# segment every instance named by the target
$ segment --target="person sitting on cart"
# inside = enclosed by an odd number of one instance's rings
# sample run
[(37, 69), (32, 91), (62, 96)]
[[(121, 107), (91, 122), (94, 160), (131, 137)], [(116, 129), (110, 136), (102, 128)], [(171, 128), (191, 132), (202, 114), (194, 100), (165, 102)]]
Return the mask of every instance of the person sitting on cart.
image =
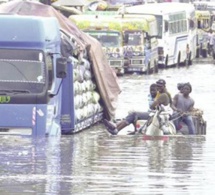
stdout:
[[(132, 124), (135, 126), (137, 120), (148, 120), (150, 117), (150, 111), (146, 112), (135, 112), (135, 111), (130, 113), (124, 118), (126, 119), (121, 120), (119, 123), (115, 124), (105, 119), (104, 118), (103, 122), (108, 132), (112, 134), (113, 135), (117, 135), (120, 130), (129, 125)], [(157, 94), (153, 102), (151, 103), (150, 108), (151, 109), (153, 110), (157, 108), (157, 106), (163, 105), (165, 107), (169, 107), (169, 108), (171, 111), (170, 115), (171, 113), (172, 115), (172, 110), (170, 107), (171, 98), (169, 96), (166, 91), (166, 87), (165, 86), (166, 82), (162, 79), (156, 82), (157, 89), (159, 92), (159, 97)]]
[(182, 93), (179, 93), (174, 96), (173, 100), (173, 104), (176, 108), (176, 112), (180, 114), (178, 115), (181, 117), (178, 117), (174, 120), (173, 121), (177, 131), (179, 131), (181, 127), (180, 122), (184, 122), (187, 126), (189, 131), (189, 134), (196, 134), (196, 132), (192, 116), (190, 113), (192, 110), (194, 106), (194, 102), (193, 98), (190, 97), (190, 93), (192, 92), (192, 87), (190, 83), (184, 83), (182, 90)]

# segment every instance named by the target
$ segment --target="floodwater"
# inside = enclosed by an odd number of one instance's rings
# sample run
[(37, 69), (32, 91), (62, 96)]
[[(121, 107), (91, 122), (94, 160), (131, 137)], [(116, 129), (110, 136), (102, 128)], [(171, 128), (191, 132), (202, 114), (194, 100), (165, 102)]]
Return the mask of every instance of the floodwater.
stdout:
[(215, 65), (207, 62), (196, 63), (188, 67), (172, 68), (163, 70), (159, 70), (159, 74), (147, 75), (132, 75), (120, 77), (119, 81), (122, 91), (119, 97), (119, 102), (116, 114), (116, 118), (123, 118), (130, 110), (146, 110), (148, 106), (147, 101), (147, 96), (149, 89), (149, 85), (161, 78), (166, 80), (168, 89), (172, 95), (176, 94), (177, 90), (176, 86), (178, 82), (191, 82), (193, 89), (191, 94), (195, 101), (196, 107), (204, 110), (204, 118), (207, 122), (207, 136), (191, 136), (173, 137), (166, 140), (154, 140), (148, 141), (144, 140), (142, 135), (124, 136), (111, 136), (107, 133), (102, 124), (99, 124), (90, 129), (74, 135), (64, 136), (57, 138), (52, 137), (35, 140), (28, 138), (24, 138), (17, 136), (1, 136), (0, 149), (0, 195), (18, 194), (23, 195), (53, 195), (61, 194), (66, 195), (70, 194), (75, 195), (119, 195), (182, 194), (191, 195), (214, 194), (215, 186), (215, 123), (213, 114), (215, 102)]

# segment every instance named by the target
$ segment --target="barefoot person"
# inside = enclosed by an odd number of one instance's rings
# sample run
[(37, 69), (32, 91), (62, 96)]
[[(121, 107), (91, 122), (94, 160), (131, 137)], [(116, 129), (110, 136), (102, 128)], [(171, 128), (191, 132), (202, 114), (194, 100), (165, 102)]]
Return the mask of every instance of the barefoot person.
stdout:
[[(103, 122), (105, 126), (109, 133), (110, 133), (113, 135), (117, 135), (120, 130), (129, 125), (132, 124), (135, 126), (136, 121), (139, 120), (148, 120), (150, 116), (149, 115), (150, 111), (146, 112), (133, 112), (126, 116), (123, 120), (116, 124), (113, 123), (105, 119), (104, 120)], [(159, 96), (156, 95), (156, 97), (150, 106), (150, 109), (154, 110), (158, 106), (162, 105), (167, 108), (173, 110), (170, 108), (170, 104), (171, 100), (168, 94), (167, 93), (165, 85), (167, 83), (162, 79), (161, 79), (156, 82), (157, 89), (159, 93)], [(151, 89), (150, 92), (151, 94)]]

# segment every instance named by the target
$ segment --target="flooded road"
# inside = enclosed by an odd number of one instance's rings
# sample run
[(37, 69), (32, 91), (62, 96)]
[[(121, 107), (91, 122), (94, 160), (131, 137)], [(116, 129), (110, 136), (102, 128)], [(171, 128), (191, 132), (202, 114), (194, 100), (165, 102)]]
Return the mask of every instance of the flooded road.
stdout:
[(143, 135), (125, 136), (110, 136), (101, 123), (92, 128), (72, 136), (63, 136), (60, 138), (47, 138), (36, 140), (26, 138), (5, 136), (1, 136), (0, 149), (0, 194), (6, 195), (15, 194), (20, 194), (24, 195), (33, 194), (53, 195), (57, 194), (88, 195), (116, 195), (183, 194), (214, 194), (215, 186), (215, 182), (214, 178), (215, 172), (215, 122), (214, 118), (215, 92), (215, 84), (214, 80), (215, 70), (215, 64), (199, 63), (188, 67), (174, 68), (159, 70), (159, 74), (149, 75), (132, 75), (120, 77), (119, 81), (122, 91), (119, 97), (118, 109), (116, 113), (116, 118), (123, 118), (130, 110), (147, 110), (148, 106), (147, 99), (150, 84), (161, 78), (165, 79), (167, 83), (167, 88), (171, 93), (173, 97), (177, 92), (177, 82), (191, 82), (193, 89), (191, 95), (195, 100), (195, 107), (204, 110), (204, 118), (207, 122), (207, 136), (191, 136), (173, 137), (163, 141), (156, 140), (152, 141), (143, 140)]

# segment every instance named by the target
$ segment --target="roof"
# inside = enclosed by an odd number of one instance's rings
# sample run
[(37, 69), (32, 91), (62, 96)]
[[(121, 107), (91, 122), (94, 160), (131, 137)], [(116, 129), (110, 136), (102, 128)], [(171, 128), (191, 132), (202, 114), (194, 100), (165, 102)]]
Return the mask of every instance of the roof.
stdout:
[(204, 10), (196, 10), (195, 13), (197, 19), (210, 19), (211, 16), (210, 11)]
[(120, 15), (116, 16), (117, 15), (111, 16), (104, 16), (99, 15), (96, 19), (96, 15), (72, 15), (68, 18), (71, 20), (76, 23), (77, 26), (81, 29), (85, 30), (91, 28), (91, 29), (100, 27), (105, 29), (121, 31), (126, 30), (138, 30), (149, 31), (149, 27), (148, 22), (153, 20), (154, 19), (155, 20), (154, 16), (138, 17), (134, 17), (131, 15), (124, 15), (126, 16), (122, 18)]
[[(126, 7), (125, 11), (126, 13), (145, 14), (161, 15), (173, 12), (182, 11), (187, 11), (184, 9), (195, 10), (194, 6), (192, 4), (186, 3), (180, 3), (170, 2), (172, 3), (166, 2), (168, 3), (156, 3), (140, 5), (128, 7)], [(118, 11), (121, 12), (121, 10)]]
[(84, 6), (90, 3), (86, 0), (59, 0), (51, 4), (54, 6)]
[[(42, 49), (41, 48), (46, 46), (48, 47), (54, 43), (56, 44), (56, 43), (60, 44), (60, 38), (59, 25), (56, 18), (52, 17), (48, 17), (30, 16), (12, 15), (2, 14), (4, 15), (0, 15), (0, 26), (4, 26), (4, 28), (1, 28), (1, 34), (5, 36), (0, 36), (0, 42), (6, 43), (11, 42), (9, 47), (14, 46), (18, 48), (21, 47), (21, 48), (25, 47), (37, 49), (36, 48)], [(8, 47), (8, 45), (0, 44), (2, 48), (7, 47)], [(14, 26), (16, 26), (16, 31), (14, 31)], [(44, 43), (44, 40), (52, 40), (50, 41), (45, 41)], [(26, 29), (28, 29), (28, 32), (26, 32)], [(27, 47), (26, 45), (28, 42)], [(10, 41), (13, 40), (12, 42)]]

